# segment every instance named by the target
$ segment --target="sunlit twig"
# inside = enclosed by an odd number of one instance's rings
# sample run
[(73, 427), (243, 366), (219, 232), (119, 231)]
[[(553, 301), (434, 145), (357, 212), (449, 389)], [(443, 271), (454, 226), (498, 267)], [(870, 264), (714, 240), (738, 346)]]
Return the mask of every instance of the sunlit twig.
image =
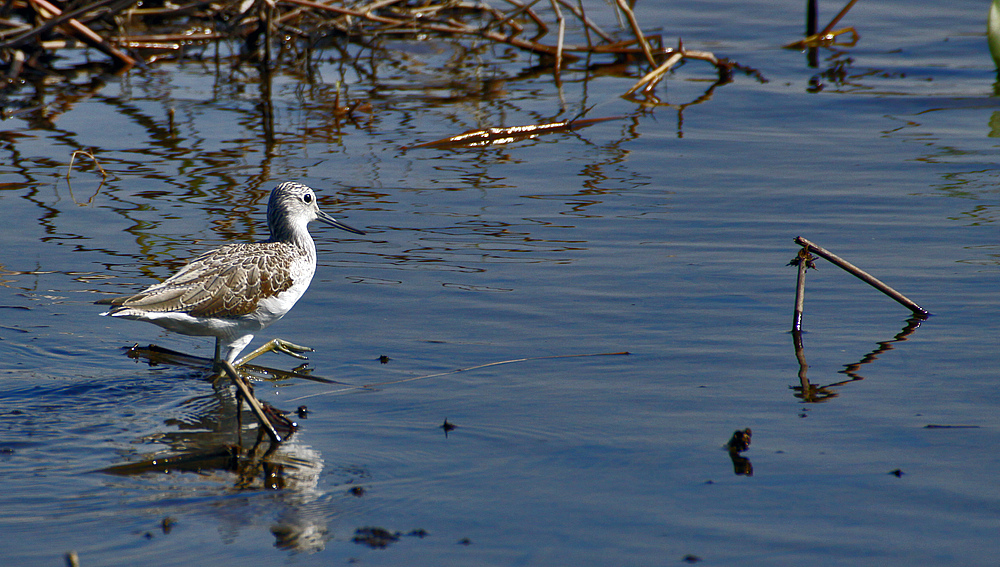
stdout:
[(648, 62), (651, 66), (656, 66), (656, 62), (653, 56), (648, 42), (641, 29), (634, 13), (625, 0), (616, 0), (617, 5), (622, 12), (626, 15), (633, 32), (642, 49), (645, 56)]
[[(834, 45), (846, 47), (853, 47), (861, 37), (853, 27), (849, 27), (825, 33), (818, 33), (788, 44), (782, 47), (789, 49), (803, 49), (828, 45)], [(833, 41), (843, 34), (851, 34), (851, 40), (846, 42)]]
[(562, 58), (564, 43), (566, 23), (558, 4), (555, 0), (550, 0), (551, 6), (556, 15), (558, 26), (558, 34), (555, 58), (556, 58), (554, 71), (556, 76), (558, 77), (560, 73), (562, 65)]
[(859, 37), (853, 27), (844, 28), (836, 31), (831, 31), (849, 11), (858, 0), (849, 0), (847, 4), (841, 10), (820, 32), (784, 46), (785, 48), (796, 49), (803, 49), (809, 47), (815, 47), (826, 44), (831, 43), (836, 36), (846, 33), (851, 33), (853, 37), (853, 41), (846, 45), (851, 46), (855, 44)]
[(74, 164), (75, 157), (79, 154), (89, 157), (94, 163), (98, 170), (105, 179), (107, 178), (107, 173), (99, 163), (96, 157), (91, 152), (84, 150), (76, 150), (72, 152), (66, 176), (68, 180)]
[(543, 134), (574, 130), (601, 122), (620, 119), (622, 117), (606, 117), (589, 119), (575, 119), (537, 125), (530, 125), (481, 129), (473, 130), (447, 138), (408, 146), (402, 149), (406, 150), (422, 148), (461, 147), (476, 147), (502, 145), (526, 139), (532, 139)]
[(684, 48), (683, 43), (679, 42), (677, 47), (666, 52), (671, 55), (663, 63), (645, 75), (630, 88), (622, 97), (628, 98), (641, 89), (648, 91), (659, 82), (668, 71), (684, 59), (702, 60), (710, 63), (716, 68), (721, 80), (728, 82), (731, 78), (732, 69), (738, 69), (754, 77), (762, 83), (768, 82), (760, 72), (755, 69), (737, 64), (726, 59), (716, 57), (712, 52), (691, 50)]

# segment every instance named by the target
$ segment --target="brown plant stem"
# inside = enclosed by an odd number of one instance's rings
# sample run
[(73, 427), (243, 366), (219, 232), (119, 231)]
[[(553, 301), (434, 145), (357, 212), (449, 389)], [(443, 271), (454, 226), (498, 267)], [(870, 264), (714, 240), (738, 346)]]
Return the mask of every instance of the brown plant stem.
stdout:
[(282, 440), (265, 414), (261, 405), (232, 364), (227, 361), (223, 360), (219, 362), (222, 368), (239, 390), (239, 394), (245, 399), (259, 421), (260, 426), (269, 437), (273, 443), (280, 443)]
[(805, 280), (806, 272), (808, 267), (810, 255), (807, 249), (803, 248), (799, 251), (797, 258), (798, 262), (798, 270), (795, 301), (795, 306), (792, 331), (797, 332), (801, 332), (802, 319), (804, 307)]
[[(72, 33), (85, 43), (117, 59), (126, 68), (130, 68), (136, 64), (136, 60), (119, 50), (105, 42), (100, 36), (74, 18), (69, 18), (66, 22)], [(45, 0), (30, 0), (45, 12), (51, 14), (50, 18), (55, 18), (62, 15), (62, 11)], [(38, 12), (42, 15), (42, 10)]]
[(618, 7), (626, 16), (636, 38), (643, 50), (644, 55), (651, 66), (656, 66), (656, 62), (653, 56), (649, 45), (644, 35), (633, 11), (627, 4), (625, 0), (616, 0)]
[(824, 29), (817, 34), (822, 37), (828, 34), (836, 25), (842, 19), (858, 0), (850, 0), (844, 7), (828, 24)]

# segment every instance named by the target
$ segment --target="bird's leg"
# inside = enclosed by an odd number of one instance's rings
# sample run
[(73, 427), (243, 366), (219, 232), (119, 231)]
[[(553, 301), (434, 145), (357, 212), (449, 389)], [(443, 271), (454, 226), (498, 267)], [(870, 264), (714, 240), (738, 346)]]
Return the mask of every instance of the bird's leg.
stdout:
[(217, 373), (218, 376), (220, 376), (224, 373), (224, 369), (221, 363), (222, 358), (221, 353), (222, 346), (220, 337), (216, 337), (215, 346), (215, 351), (213, 361), (213, 372)]
[(235, 393), (236, 405), (236, 418), (237, 426), (236, 430), (237, 436), (237, 445), (242, 447), (242, 415), (243, 395), (241, 390), (238, 387)]
[(238, 367), (267, 352), (275, 351), (284, 353), (296, 358), (304, 360), (309, 358), (299, 353), (306, 352), (314, 352), (312, 348), (295, 344), (281, 339), (275, 338), (238, 360), (233, 365)]

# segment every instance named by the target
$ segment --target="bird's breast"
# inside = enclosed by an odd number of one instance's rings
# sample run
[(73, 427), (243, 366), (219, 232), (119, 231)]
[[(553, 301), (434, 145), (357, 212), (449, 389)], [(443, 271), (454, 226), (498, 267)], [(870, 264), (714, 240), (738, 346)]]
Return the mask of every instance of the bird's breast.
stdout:
[(288, 312), (302, 296), (310, 285), (315, 269), (315, 264), (306, 258), (302, 258), (292, 262), (288, 267), (291, 285), (280, 291), (260, 297), (253, 315), (261, 320), (265, 325), (280, 318)]

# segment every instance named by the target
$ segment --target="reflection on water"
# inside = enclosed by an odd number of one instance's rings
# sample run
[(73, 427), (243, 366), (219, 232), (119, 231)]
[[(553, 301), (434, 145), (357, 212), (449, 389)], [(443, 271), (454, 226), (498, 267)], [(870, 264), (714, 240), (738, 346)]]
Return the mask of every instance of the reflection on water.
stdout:
[(859, 361), (844, 365), (845, 369), (839, 372), (847, 375), (851, 379), (819, 386), (811, 383), (807, 377), (808, 365), (806, 360), (802, 337), (802, 331), (796, 330), (789, 331), (792, 336), (795, 354), (799, 367), (798, 376), (801, 383), (797, 386), (789, 386), (795, 392), (794, 396), (808, 403), (824, 402), (840, 395), (835, 389), (852, 382), (866, 379), (859, 372), (862, 366), (876, 362), (881, 354), (894, 349), (893, 343), (906, 341), (909, 336), (919, 328), (925, 319), (914, 316), (906, 320), (906, 325), (892, 339), (878, 342), (878, 347), (862, 357)]
[[(669, 37), (761, 68), (768, 84), (740, 75), (721, 85), (709, 68), (693, 62), (640, 103), (619, 97), (639, 77), (630, 61), (592, 60), (564, 68), (558, 84), (544, 61), (478, 45), (381, 40), (372, 59), (333, 36), (267, 70), (191, 47), (190, 58), (119, 76), (99, 75), (84, 60), (64, 60), (65, 77), (0, 93), (7, 114), (0, 135), (0, 462), (8, 489), (0, 497), (0, 545), (20, 565), (53, 565), (72, 548), (84, 565), (225, 563), (551, 565), (657, 564), (694, 557), (721, 564), (782, 565), (849, 563), (862, 555), (902, 564), (989, 565), (996, 558), (996, 485), (982, 471), (997, 470), (996, 378), (998, 259), (995, 71), (965, 6), (924, 3), (904, 13), (873, 5), (852, 23), (862, 37), (856, 47), (798, 53), (778, 48), (801, 23), (799, 3), (636, 4)], [(373, 230), (363, 246), (323, 231), (315, 235), (321, 264), (310, 291), (277, 332), (318, 349), (309, 356), (317, 374), (352, 384), (384, 384), (376, 389), (324, 396), (337, 387), (303, 380), (258, 385), (260, 396), (287, 410), (309, 396), (309, 416), (293, 439), (270, 452), (249, 428), (241, 436), (229, 387), (209, 385), (201, 372), (135, 364), (119, 350), (141, 339), (204, 355), (208, 345), (134, 326), (105, 326), (92, 300), (167, 276), (194, 254), (224, 242), (260, 239), (266, 195), (276, 178), (315, 184), (323, 208)], [(931, 305), (938, 316), (916, 334), (917, 320), (899, 327), (894, 309), (857, 300), (854, 289), (816, 280), (808, 336), (793, 334), (794, 360), (784, 335), (794, 289), (784, 265), (796, 234), (811, 234)], [(567, 120), (585, 111), (620, 119), (492, 147), (400, 149), (469, 130)], [(520, 358), (625, 350), (634, 356), (549, 360), (446, 375), (452, 369)], [(719, 448), (735, 428), (753, 430), (753, 452)], [(841, 369), (844, 381), (806, 376), (820, 368)], [(69, 161), (74, 151), (89, 150), (108, 177), (86, 158)], [(792, 399), (782, 388), (798, 368)], [(924, 429), (926, 423), (979, 426)], [(129, 474), (92, 474), (111, 466)]]
[[(313, 505), (327, 496), (318, 486), (325, 467), (322, 455), (293, 434), (280, 444), (269, 443), (259, 429), (241, 427), (244, 422), (252, 423), (253, 415), (247, 410), (239, 413), (233, 390), (223, 376), (213, 381), (212, 394), (199, 395), (180, 402), (177, 409), (178, 415), (165, 421), (168, 430), (148, 433), (135, 441), (170, 447), (149, 453), (127, 455), (128, 462), (104, 468), (102, 473), (143, 478), (166, 475), (191, 474), (243, 491), (267, 490), (280, 492), (280, 496), (272, 500), (274, 508), (268, 512), (276, 518), (270, 529), (277, 548), (298, 552), (315, 552), (323, 549), (329, 536), (325, 508)], [(165, 487), (163, 498), (168, 498), (171, 490)]]
[(753, 466), (749, 459), (741, 454), (750, 448), (752, 437), (752, 431), (750, 427), (744, 429), (735, 431), (733, 435), (726, 445), (729, 454), (732, 462), (735, 476), (753, 476)]

